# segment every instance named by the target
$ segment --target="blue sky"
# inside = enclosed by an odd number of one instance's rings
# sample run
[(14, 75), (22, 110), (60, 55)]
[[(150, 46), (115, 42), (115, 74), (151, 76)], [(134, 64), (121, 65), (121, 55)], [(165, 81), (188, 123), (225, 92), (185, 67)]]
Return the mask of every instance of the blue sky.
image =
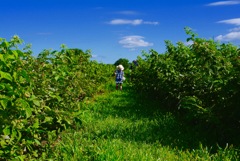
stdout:
[(166, 48), (164, 41), (169, 40), (174, 44), (179, 41), (185, 42), (187, 37), (183, 27), (189, 27), (201, 37), (208, 39), (212, 38), (223, 43), (231, 42), (237, 46), (240, 46), (240, 0), (223, 1), (207, 0), (0, 0), (0, 37), (10, 40), (12, 36), (17, 35), (24, 40), (24, 44), (32, 44), (33, 55), (36, 56), (45, 49), (60, 50), (61, 44), (65, 44), (68, 48), (78, 48), (84, 51), (90, 49), (94, 60), (105, 63), (113, 63), (120, 58), (125, 58), (131, 61), (141, 55), (141, 51), (148, 51), (153, 49), (160, 53), (164, 53)]

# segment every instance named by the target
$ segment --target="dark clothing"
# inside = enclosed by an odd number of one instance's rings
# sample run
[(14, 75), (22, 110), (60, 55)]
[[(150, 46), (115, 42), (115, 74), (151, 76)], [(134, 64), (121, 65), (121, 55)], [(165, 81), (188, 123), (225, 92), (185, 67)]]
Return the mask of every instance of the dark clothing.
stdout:
[(116, 83), (123, 83), (124, 72), (121, 70), (116, 70), (115, 75), (116, 73)]

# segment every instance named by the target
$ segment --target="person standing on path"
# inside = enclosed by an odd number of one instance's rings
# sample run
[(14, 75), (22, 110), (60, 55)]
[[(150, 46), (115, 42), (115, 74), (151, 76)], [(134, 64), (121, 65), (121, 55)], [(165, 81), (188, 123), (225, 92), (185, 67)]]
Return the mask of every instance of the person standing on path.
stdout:
[(124, 70), (123, 72), (124, 68), (121, 64), (117, 66), (117, 70), (115, 71), (116, 81), (116, 90), (120, 89), (121, 90), (122, 90), (122, 86), (124, 79)]

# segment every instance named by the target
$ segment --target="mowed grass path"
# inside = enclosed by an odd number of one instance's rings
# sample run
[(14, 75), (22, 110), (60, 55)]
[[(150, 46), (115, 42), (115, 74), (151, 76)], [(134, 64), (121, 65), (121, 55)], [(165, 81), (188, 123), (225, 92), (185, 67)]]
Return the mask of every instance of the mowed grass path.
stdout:
[(211, 154), (211, 148), (206, 146), (205, 147), (207, 141), (202, 133), (195, 129), (187, 127), (182, 123), (171, 113), (162, 109), (158, 103), (145, 99), (126, 87), (121, 91), (114, 91), (114, 85), (109, 87), (109, 92), (97, 96), (93, 99), (86, 100), (81, 106), (80, 117), (82, 124), (74, 130), (68, 130), (61, 134), (61, 139), (54, 148), (53, 152), (48, 155), (54, 160), (81, 161), (147, 161), (155, 161), (159, 160), (164, 161), (174, 161), (181, 160), (185, 161), (204, 160), (238, 160), (237, 151), (230, 149), (232, 148), (223, 149), (219, 148), (217, 152)]

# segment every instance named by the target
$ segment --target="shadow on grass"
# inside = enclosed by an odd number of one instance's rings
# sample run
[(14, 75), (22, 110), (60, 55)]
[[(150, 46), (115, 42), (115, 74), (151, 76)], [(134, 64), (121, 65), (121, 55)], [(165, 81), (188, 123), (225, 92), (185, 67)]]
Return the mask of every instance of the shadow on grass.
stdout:
[[(174, 114), (170, 112), (159, 104), (159, 102), (147, 99), (137, 93), (133, 92), (129, 86), (124, 86), (123, 91), (115, 91), (106, 97), (100, 97), (97, 101), (97, 106), (94, 112), (101, 113), (102, 120), (112, 118), (120, 118), (127, 121), (121, 123), (113, 124), (107, 123), (104, 128), (102, 128), (100, 133), (98, 133), (96, 137), (109, 139), (114, 138), (114, 139), (118, 138), (123, 139), (129, 141), (142, 142), (150, 144), (159, 143), (165, 146), (169, 146), (175, 148), (186, 150), (198, 149), (200, 144), (207, 147), (215, 149), (217, 141), (210, 137), (207, 130), (205, 131), (197, 127), (187, 125), (183, 122)], [(116, 88), (113, 85), (112, 88)]]

